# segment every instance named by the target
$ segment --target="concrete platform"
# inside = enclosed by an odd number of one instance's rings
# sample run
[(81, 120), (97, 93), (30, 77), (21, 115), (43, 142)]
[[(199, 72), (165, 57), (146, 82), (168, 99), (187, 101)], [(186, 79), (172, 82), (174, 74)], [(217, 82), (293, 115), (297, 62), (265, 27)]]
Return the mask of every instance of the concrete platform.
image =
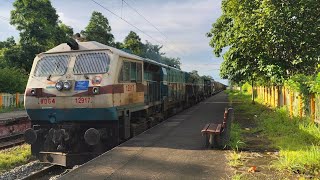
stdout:
[(224, 107), (228, 107), (227, 95), (222, 92), (170, 118), (166, 121), (133, 138), (98, 157), (64, 175), (61, 179), (66, 180), (74, 179), (77, 180), (88, 179), (92, 180), (97, 179), (211, 179), (230, 179), (232, 171), (227, 165), (227, 161), (225, 155), (225, 151), (215, 150), (209, 150), (204, 147), (204, 140), (200, 132), (204, 125), (209, 122), (223, 122)]
[(15, 111), (3, 113), (0, 113), (0, 121), (4, 121), (13, 119), (18, 118), (24, 117), (28, 117), (28, 116), (25, 110), (20, 110), (22, 111)]

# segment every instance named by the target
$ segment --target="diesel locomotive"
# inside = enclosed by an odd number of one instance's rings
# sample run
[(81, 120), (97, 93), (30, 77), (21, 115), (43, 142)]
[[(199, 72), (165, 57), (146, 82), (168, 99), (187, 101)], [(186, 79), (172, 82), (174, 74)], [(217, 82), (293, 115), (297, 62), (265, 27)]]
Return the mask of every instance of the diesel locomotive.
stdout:
[(88, 42), (64, 43), (46, 52), (39, 54), (35, 57), (26, 88), (24, 100), (26, 110), (32, 122), (32, 128), (25, 131), (25, 141), (31, 145), (32, 154), (44, 162), (69, 166), (82, 163), (100, 154), (163, 120), (167, 117), (212, 95), (226, 87), (222, 84), (211, 80), (199, 78), (195, 79), (188, 73), (175, 68), (116, 49), (93, 41)]

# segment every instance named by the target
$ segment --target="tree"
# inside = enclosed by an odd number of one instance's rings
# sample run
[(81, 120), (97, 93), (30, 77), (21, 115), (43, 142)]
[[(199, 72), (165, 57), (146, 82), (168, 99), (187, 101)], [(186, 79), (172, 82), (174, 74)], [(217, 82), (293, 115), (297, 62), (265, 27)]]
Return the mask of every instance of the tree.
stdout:
[(190, 72), (190, 80), (189, 81), (193, 83), (195, 83), (199, 81), (200, 79), (200, 77), (197, 70), (194, 70)]
[[(16, 0), (13, 4), (14, 8), (11, 12), (11, 19), (10, 23), (16, 27), (20, 32), (20, 37), (19, 46), (12, 50), (6, 54), (11, 56), (6, 58), (9, 61), (14, 61), (10, 64), (21, 64), (22, 66), (27, 72), (30, 71), (33, 59), (39, 53), (47, 50), (61, 43), (66, 41), (68, 32), (66, 32), (63, 26), (61, 28), (59, 25), (58, 16), (55, 9), (52, 6), (50, 0)], [(13, 53), (23, 54), (22, 58), (10, 58), (15, 54)]]
[(129, 50), (134, 54), (139, 56), (143, 55), (144, 48), (143, 46), (143, 42), (142, 44), (141, 39), (135, 32), (131, 31), (130, 31), (128, 35), (126, 36), (123, 44), (123, 48)]
[(122, 49), (123, 47), (123, 43), (119, 42), (115, 42), (114, 47), (118, 49)]
[(88, 25), (87, 26), (84, 31), (80, 32), (86, 37), (86, 40), (91, 41), (95, 41), (99, 42), (103, 44), (112, 46), (115, 45), (114, 41), (114, 37), (112, 33), (111, 32), (111, 26), (110, 26), (107, 18), (102, 15), (102, 13), (95, 11), (92, 14), (91, 18)]
[(161, 62), (169, 66), (174, 67), (178, 69), (181, 69), (180, 66), (181, 65), (180, 58), (171, 58), (163, 56), (161, 58)]
[(27, 83), (28, 77), (28, 76), (24, 74), (21, 70), (15, 68), (11, 68), (5, 67), (7, 68), (0, 68), (0, 84), (1, 84), (0, 88), (0, 92), (11, 93), (21, 92), (20, 93), (24, 92)]
[(5, 48), (10, 48), (15, 45), (16, 45), (16, 43), (13, 36), (10, 37), (6, 39), (8, 40), (4, 41), (0, 41), (0, 49)]
[(293, 1), (273, 1), (267, 0), (257, 1), (243, 0), (245, 1), (229, 0), (223, 0), (222, 4), (223, 14), (214, 24), (208, 35), (211, 39), (210, 44), (213, 47), (215, 55), (220, 56), (223, 48), (228, 48), (228, 50), (224, 55), (224, 60), (220, 72), (221, 76), (235, 82), (252, 81), (257, 78), (277, 84), (282, 84), (284, 80), (296, 73), (303, 72), (310, 74), (316, 70), (316, 65), (318, 62), (320, 42), (316, 40), (320, 35), (320, 30), (319, 28), (320, 22), (316, 20), (320, 9), (320, 4), (313, 0), (309, 1), (305, 0), (296, 3)]
[[(15, 67), (21, 69), (25, 72), (29, 72), (29, 68), (30, 70), (33, 62), (33, 61), (34, 55), (33, 57), (31, 53), (36, 51), (37, 50), (29, 51), (32, 47), (31, 46), (28, 48), (23, 49), (21, 45), (17, 45), (10, 48), (4, 50), (3, 54), (3, 58), (6, 67)], [(31, 57), (29, 58), (24, 58), (26, 57)]]
[(204, 76), (200, 76), (204, 79), (209, 80), (213, 80), (213, 77), (209, 75), (202, 75)]
[(170, 66), (175, 68), (180, 69), (180, 64), (181, 66), (180, 59), (181, 58), (172, 58), (164, 56), (166, 54), (162, 52), (161, 51), (161, 50), (163, 46), (158, 45), (154, 45), (147, 41), (146, 40), (146, 44), (143, 44), (143, 54), (140, 56), (151, 59), (156, 61)]
[[(60, 37), (63, 38), (69, 38), (73, 37), (74, 32), (72, 27), (68, 26), (60, 21), (59, 22), (58, 26), (59, 24), (58, 32), (56, 33), (61, 33), (64, 34)], [(66, 41), (65, 39), (62, 39), (60, 40), (61, 42)]]
[[(11, 67), (20, 67), (21, 69), (22, 65), (18, 63), (21, 62), (22, 62), (21, 57), (23, 57), (22, 54), (21, 47), (18, 45), (16, 43), (13, 37), (10, 37), (5, 41), (0, 42), (0, 68)], [(16, 63), (18, 64), (15, 64)]]
[(146, 44), (143, 45), (143, 50), (144, 48), (143, 52), (144, 51), (142, 55), (143, 57), (148, 58), (154, 60), (158, 62), (161, 62), (162, 58), (162, 57), (165, 53), (160, 52), (160, 51), (162, 48), (162, 46), (156, 45), (151, 44), (149, 41), (146, 41)]
[(123, 50), (136, 55), (153, 60), (157, 61), (157, 62), (165, 64), (175, 68), (180, 69), (180, 58), (172, 58), (164, 56), (166, 54), (162, 52), (161, 51), (161, 50), (163, 46), (158, 45), (154, 45), (146, 40), (146, 44), (142, 43), (140, 38), (135, 32), (131, 31), (125, 39), (123, 45), (122, 43)]

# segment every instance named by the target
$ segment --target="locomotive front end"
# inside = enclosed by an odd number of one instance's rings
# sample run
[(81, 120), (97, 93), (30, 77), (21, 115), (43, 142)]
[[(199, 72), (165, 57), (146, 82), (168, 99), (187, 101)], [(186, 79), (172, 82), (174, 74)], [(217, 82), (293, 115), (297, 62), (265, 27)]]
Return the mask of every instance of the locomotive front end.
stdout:
[[(83, 153), (93, 157), (103, 152), (108, 148), (115, 146), (117, 142), (118, 117), (116, 109), (113, 105), (113, 98), (112, 94), (116, 89), (113, 85), (114, 79), (112, 67), (116, 67), (116, 63), (112, 61), (114, 57), (113, 53), (103, 45), (95, 42), (87, 42), (83, 43), (79, 43), (80, 50), (71, 50), (67, 44), (63, 44), (45, 53), (40, 54), (35, 58), (26, 89), (25, 94), (25, 107), (32, 123), (32, 128), (25, 132), (25, 139), (27, 143), (31, 144), (32, 150), (32, 154), (37, 156), (41, 161), (54, 163), (68, 166), (68, 156), (73, 158), (72, 164), (79, 164), (87, 159), (83, 157)], [(78, 156), (81, 156), (80, 161)]]

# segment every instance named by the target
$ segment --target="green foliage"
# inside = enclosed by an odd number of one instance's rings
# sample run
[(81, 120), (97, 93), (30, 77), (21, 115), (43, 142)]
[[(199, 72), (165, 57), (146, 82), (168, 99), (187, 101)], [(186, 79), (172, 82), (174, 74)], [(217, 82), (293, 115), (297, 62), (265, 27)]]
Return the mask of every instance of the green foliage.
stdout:
[(210, 43), (216, 56), (220, 56), (224, 48), (227, 48), (221, 68), (220, 73), (221, 77), (237, 82), (249, 81), (258, 77), (265, 81), (277, 84), (281, 84), (293, 74), (302, 73), (309, 75), (315, 72), (320, 52), (320, 42), (316, 40), (320, 37), (320, 21), (317, 20), (320, 4), (314, 0), (304, 0), (297, 3), (293, 1), (272, 1), (268, 0), (254, 1), (246, 0), (242, 1), (234, 0), (222, 0), (222, 15), (213, 25), (211, 31), (207, 34), (211, 39)]
[(0, 49), (5, 48), (10, 48), (16, 45), (15, 41), (13, 36), (10, 37), (6, 39), (8, 40), (4, 41), (0, 41)]
[(135, 32), (131, 31), (130, 31), (128, 35), (126, 36), (123, 44), (123, 48), (126, 49), (130, 50), (133, 54), (140, 56), (143, 54), (144, 47), (143, 46), (143, 42), (142, 44), (141, 39)]
[(6, 150), (2, 150), (0, 153), (0, 172), (4, 172), (4, 171), (14, 167), (18, 165), (27, 163), (30, 160), (31, 156), (31, 150), (30, 145), (23, 145), (21, 146), (17, 146)]
[(150, 42), (146, 41), (146, 45), (141, 42), (141, 39), (135, 32), (131, 31), (125, 39), (123, 44), (121, 44), (122, 48), (126, 51), (142, 57), (157, 61), (157, 62), (162, 63), (175, 68), (180, 69), (180, 58), (172, 58), (164, 56), (166, 54), (162, 52), (161, 53), (162, 46), (156, 45), (151, 44)]
[(29, 72), (31, 68), (32, 62), (36, 54), (43, 52), (61, 43), (66, 41), (68, 35), (70, 35), (70, 29), (60, 23), (56, 11), (52, 6), (50, 0), (16, 0), (13, 4), (14, 8), (11, 12), (11, 19), (10, 23), (16, 27), (20, 32), (20, 38), (19, 45), (13, 49), (9, 49), (7, 53), (5, 53), (4, 57), (9, 64), (15, 66), (19, 68), (23, 68), (27, 72)]
[(114, 47), (118, 49), (122, 49), (123, 47), (123, 43), (119, 42), (115, 42)]
[(312, 76), (307, 76), (303, 74), (296, 74), (289, 79), (285, 81), (285, 86), (294, 92), (297, 92), (301, 94), (302, 96), (302, 100), (304, 104), (304, 109), (307, 114), (309, 114), (310, 110), (310, 94), (312, 91), (312, 86), (313, 88), (315, 83)]
[(310, 85), (310, 91), (314, 93), (318, 93), (319, 95), (320, 91), (320, 73), (319, 73), (314, 77), (314, 81), (312, 81), (312, 83)]
[(181, 65), (180, 58), (171, 58), (163, 56), (162, 57), (160, 62), (164, 64), (168, 65), (172, 67), (174, 67), (178, 69), (181, 69), (180, 66)]
[(233, 151), (227, 154), (228, 163), (231, 167), (235, 167), (242, 166), (243, 164), (243, 158), (244, 158), (242, 153), (241, 152)]
[(275, 166), (281, 169), (288, 169), (292, 171), (303, 173), (313, 174), (320, 171), (320, 129), (315, 124), (309, 123), (306, 121), (302, 121), (298, 118), (291, 120), (288, 115), (285, 109), (279, 109), (274, 112), (270, 113), (262, 113), (260, 117), (262, 126), (264, 127), (266, 133), (275, 144), (275, 146), (280, 148), (280, 156), (279, 161), (275, 163)]
[[(61, 33), (65, 35), (60, 37), (62, 38), (66, 37), (67, 38), (71, 38), (73, 35), (74, 34), (73, 29), (72, 27), (68, 26), (67, 25), (62, 23), (63, 22), (59, 22), (59, 28), (60, 32), (57, 33)], [(66, 40), (67, 39), (61, 39), (60, 41), (62, 42)]]
[(242, 136), (242, 130), (240, 126), (237, 122), (233, 122), (231, 125), (230, 138), (230, 142), (228, 144), (229, 147), (234, 150), (237, 151), (245, 145), (245, 142), (244, 144), (241, 134)]
[(289, 79), (285, 81), (285, 85), (291, 90), (302, 93), (304, 95), (308, 95), (310, 92), (310, 87), (312, 83), (312, 78), (311, 76), (307, 76), (303, 74), (296, 74)]
[(0, 84), (1, 84), (0, 88), (0, 92), (5, 93), (14, 93), (18, 92), (23, 93), (25, 89), (27, 82), (27, 75), (23, 74), (21, 71), (21, 70), (13, 68), (0, 68)]
[[(34, 56), (32, 59), (31, 56), (31, 54), (27, 53), (30, 51), (24, 51), (29, 48), (23, 49), (21, 45), (15, 45), (10, 48), (6, 49), (8, 48), (3, 49), (3, 60), (5, 64), (5, 67), (16, 67), (24, 70), (25, 71), (26, 71), (31, 68), (33, 61)], [(30, 57), (30, 58), (26, 58), (26, 57)]]
[(290, 119), (288, 112), (285, 108), (271, 110), (259, 104), (254, 105), (246, 102), (250, 102), (250, 96), (237, 92), (230, 92), (229, 95), (232, 100), (242, 101), (243, 103), (239, 104), (236, 110), (240, 111), (252, 116), (255, 115), (258, 123), (257, 129), (262, 130), (262, 133), (270, 139), (273, 147), (279, 149), (279, 159), (273, 163), (273, 166), (281, 170), (290, 170), (291, 172), (315, 175), (319, 175), (320, 169), (320, 129), (317, 125), (310, 123), (310, 119), (302, 119), (296, 118)]
[(203, 75), (202, 78), (208, 80), (212, 80), (214, 78), (212, 76), (208, 75)]
[(243, 92), (251, 92), (252, 90), (252, 86), (247, 82), (244, 84), (243, 84), (241, 88)]
[(112, 33), (111, 32), (111, 27), (109, 24), (108, 19), (99, 12), (95, 11), (92, 14), (91, 18), (88, 25), (87, 26), (84, 31), (80, 32), (86, 37), (86, 40), (91, 41), (96, 41), (106, 45), (114, 45), (114, 37)]
[(150, 42), (146, 41), (146, 44), (142, 45), (144, 46), (144, 53), (142, 55), (143, 57), (154, 60), (160, 62), (162, 59), (162, 57), (165, 53), (160, 52), (162, 48), (162, 46), (156, 45), (151, 44)]
[(194, 83), (199, 81), (201, 77), (199, 76), (198, 71), (194, 70), (189, 73), (190, 75), (190, 77), (189, 82), (190, 82)]
[[(49, 49), (61, 43), (66, 42), (69, 38), (73, 36), (73, 30), (71, 27), (64, 24), (59, 20), (55, 10), (52, 6), (50, 0), (16, 0), (13, 4), (14, 8), (11, 12), (11, 24), (15, 26), (20, 32), (19, 44), (15, 42), (13, 37), (8, 38), (6, 41), (0, 42), (0, 68), (13, 67), (21, 69), (21, 72), (29, 72), (32, 66), (33, 60), (36, 55)], [(179, 58), (172, 58), (164, 56), (166, 53), (161, 52), (162, 46), (154, 45), (147, 41), (146, 44), (143, 44), (140, 37), (135, 32), (131, 31), (125, 39), (123, 43), (119, 42), (114, 42), (114, 37), (111, 32), (111, 26), (110, 26), (107, 18), (102, 15), (102, 13), (94, 11), (88, 24), (84, 31), (80, 32), (86, 37), (86, 40), (95, 41), (127, 51), (136, 55), (151, 59), (179, 69), (181, 64)]]

